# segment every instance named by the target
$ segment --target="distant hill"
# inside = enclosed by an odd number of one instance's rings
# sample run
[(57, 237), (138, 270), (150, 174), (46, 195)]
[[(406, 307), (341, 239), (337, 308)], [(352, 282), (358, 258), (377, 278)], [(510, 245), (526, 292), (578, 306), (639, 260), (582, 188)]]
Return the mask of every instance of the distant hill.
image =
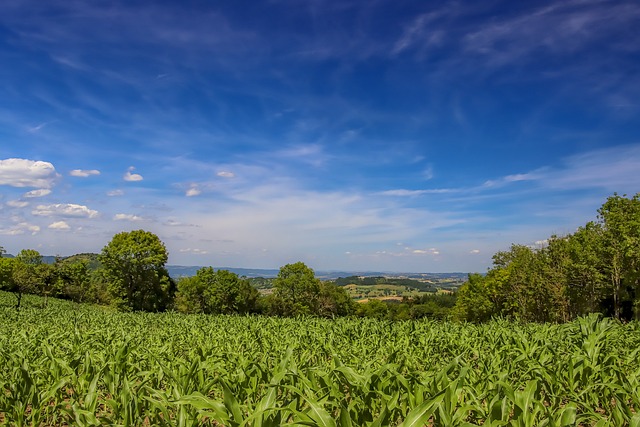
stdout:
[[(350, 277), (383, 277), (399, 279), (407, 278), (406, 279), (426, 281), (430, 280), (434, 282), (462, 282), (467, 280), (468, 273), (457, 272), (449, 273), (408, 273), (386, 272), (379, 272), (365, 271), (361, 272), (345, 271), (319, 271), (315, 272), (317, 277), (323, 280), (333, 280)], [(242, 276), (249, 278), (272, 278), (278, 275), (279, 269), (257, 269), (226, 267), (214, 267), (215, 270), (227, 270)], [(198, 269), (203, 268), (200, 266), (190, 266), (168, 265), (167, 267), (170, 276), (175, 278), (195, 275)]]
[[(468, 273), (457, 272), (447, 273), (410, 273), (370, 271), (316, 271), (316, 277), (322, 280), (334, 280), (353, 277), (381, 277), (399, 279), (409, 279), (423, 281), (432, 281), (440, 286), (449, 284), (453, 286), (458, 286), (467, 279)], [(278, 275), (279, 269), (260, 269), (225, 267), (214, 267), (215, 270), (227, 270), (236, 274), (241, 277), (254, 278), (273, 278)], [(166, 267), (170, 276), (175, 279), (182, 277), (187, 277), (194, 276), (201, 266), (167, 265)], [(70, 262), (82, 260), (88, 260), (90, 269), (94, 269), (99, 268), (100, 264), (98, 259), (99, 255), (95, 253), (83, 253), (65, 257), (60, 257), (62, 260)], [(54, 263), (57, 257), (53, 256), (43, 256), (43, 262), (50, 264)], [(11, 258), (15, 255), (6, 254), (3, 256)]]
[[(251, 269), (243, 268), (221, 267), (214, 267), (215, 270), (227, 270), (236, 274), (241, 277), (243, 276), (249, 278), (266, 277), (264, 278), (276, 277), (279, 271), (276, 269)], [(191, 266), (167, 265), (166, 267), (171, 277), (174, 278), (194, 276), (196, 273), (202, 266)]]

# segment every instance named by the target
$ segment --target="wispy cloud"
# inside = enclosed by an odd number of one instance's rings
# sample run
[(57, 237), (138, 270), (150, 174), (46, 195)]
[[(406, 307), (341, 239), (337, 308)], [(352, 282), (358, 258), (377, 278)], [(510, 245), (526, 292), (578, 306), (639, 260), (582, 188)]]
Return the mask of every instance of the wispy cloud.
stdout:
[(57, 122), (54, 120), (52, 121), (44, 122), (32, 127), (27, 128), (27, 131), (31, 133), (36, 133), (43, 129), (45, 127), (51, 124)]
[(376, 194), (384, 196), (405, 197), (414, 197), (429, 194), (444, 194), (456, 192), (461, 191), (454, 189), (427, 189), (419, 190), (397, 189), (392, 190), (387, 190), (376, 193)]
[(140, 216), (131, 214), (117, 213), (119, 214), (114, 215), (113, 219), (117, 221), (127, 221), (136, 222), (141, 221), (144, 219)]
[(550, 190), (569, 190), (602, 189), (613, 192), (625, 192), (634, 193), (640, 186), (640, 175), (636, 172), (640, 170), (640, 144), (631, 144), (593, 150), (566, 157), (560, 165), (553, 167), (548, 166), (532, 171), (509, 175), (484, 182), (481, 187), (474, 188), (473, 192), (479, 189), (498, 189), (516, 183), (528, 181), (536, 183), (541, 189)]
[(437, 11), (431, 12), (419, 15), (414, 19), (405, 27), (402, 35), (395, 43), (392, 50), (392, 54), (398, 54), (418, 44), (423, 49), (439, 45), (445, 36), (445, 32), (439, 26), (431, 25), (436, 21), (443, 18), (451, 12), (448, 10), (444, 9)]
[(91, 176), (95, 176), (100, 175), (100, 171), (98, 170), (86, 170), (76, 169), (69, 172), (70, 177), (71, 176), (77, 177), (81, 177), (85, 178)]
[(209, 253), (209, 251), (196, 248), (185, 248), (178, 250), (182, 253), (187, 253), (199, 255), (205, 255)]
[(26, 233), (30, 233), (32, 235), (36, 235), (40, 231), (40, 227), (37, 225), (30, 224), (26, 222), (21, 222), (7, 228), (0, 228), (0, 234), (4, 235), (13, 236), (22, 235)]
[(6, 203), (7, 206), (15, 208), (23, 208), (29, 205), (29, 202), (20, 200), (11, 200)]
[(52, 191), (49, 189), (39, 189), (37, 190), (32, 190), (26, 193), (24, 193), (22, 197), (27, 198), (34, 198), (43, 197), (49, 195)]
[(573, 0), (542, 7), (527, 14), (489, 24), (466, 35), (464, 39), (465, 50), (487, 56), (489, 62), (493, 65), (503, 65), (533, 54), (540, 50), (558, 54), (566, 54), (583, 48), (596, 38), (603, 38), (623, 27), (625, 22), (632, 22), (640, 18), (640, 7), (636, 4), (622, 2), (616, 5), (609, 2), (586, 1)]

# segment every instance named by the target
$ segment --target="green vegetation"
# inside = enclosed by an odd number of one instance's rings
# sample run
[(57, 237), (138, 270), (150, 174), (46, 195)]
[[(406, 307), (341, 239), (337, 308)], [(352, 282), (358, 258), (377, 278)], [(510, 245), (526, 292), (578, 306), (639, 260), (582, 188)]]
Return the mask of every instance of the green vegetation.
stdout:
[(485, 276), (471, 274), (468, 281), (459, 289), (455, 313), (459, 319), (474, 321), (485, 321), (494, 316), (503, 316), (524, 321), (552, 322), (564, 322), (586, 314), (596, 312), (619, 319), (640, 319), (640, 193), (631, 198), (613, 194), (598, 211), (598, 220), (579, 228), (575, 233), (565, 236), (552, 236), (544, 247), (536, 249), (521, 245), (513, 245), (509, 251), (499, 252), (493, 256), (494, 266)]
[(321, 426), (502, 426), (572, 426), (576, 425), (637, 426), (640, 421), (640, 373), (637, 362), (640, 345), (640, 322), (625, 323), (593, 316), (562, 324), (526, 324), (495, 320), (480, 325), (429, 321), (393, 322), (353, 318), (336, 319), (190, 315), (174, 313), (128, 313), (52, 299), (45, 309), (41, 298), (25, 295), (21, 311), (15, 311), (11, 294), (0, 292), (0, 424), (14, 426), (111, 425), (134, 426), (275, 426), (286, 424)]
[(256, 303), (258, 296), (258, 291), (250, 285), (248, 281), (240, 278), (235, 274), (225, 270), (214, 271), (211, 267), (199, 269), (195, 276), (181, 278), (178, 282), (178, 292), (176, 296), (176, 308), (184, 313), (224, 314), (243, 313), (249, 313), (256, 311)]
[(277, 316), (315, 315), (323, 317), (347, 316), (355, 313), (355, 303), (344, 289), (316, 278), (313, 270), (300, 262), (283, 266), (275, 279), (270, 280), (275, 292), (262, 297), (251, 284), (255, 282), (228, 271), (205, 267), (197, 271), (195, 276), (179, 278), (176, 284), (168, 275), (165, 266), (168, 256), (164, 245), (156, 235), (142, 230), (116, 234), (99, 255), (91, 254), (79, 254), (64, 259), (56, 258), (53, 264), (45, 264), (41, 255), (36, 250), (23, 250), (14, 258), (0, 258), (0, 290), (12, 292), (16, 298), (16, 306), (19, 310), (24, 293), (68, 299), (77, 302), (90, 302), (109, 306), (122, 311), (141, 311), (158, 312), (172, 309), (191, 314), (230, 314), (261, 313)]
[[(0, 288), (0, 322), (0, 425), (249, 426), (307, 425), (312, 426), (640, 426), (640, 322), (619, 320), (640, 319), (640, 197), (612, 196), (599, 211), (599, 218), (565, 237), (552, 236), (546, 245), (536, 249), (520, 245), (494, 255), (494, 267), (485, 275), (471, 274), (458, 293), (416, 292), (389, 304), (376, 299), (356, 304), (346, 289), (367, 286), (381, 292), (409, 291), (407, 282), (389, 282), (389, 278), (372, 278), (342, 286), (316, 279), (314, 271), (301, 262), (284, 265), (272, 283), (273, 293), (261, 296), (251, 282), (230, 272), (206, 267), (175, 282), (166, 274), (166, 249), (156, 235), (142, 230), (117, 234), (98, 256), (83, 254), (46, 263), (37, 251), (24, 249), (14, 258), (4, 258), (0, 246)], [(440, 321), (452, 316), (477, 323)]]
[(121, 309), (151, 311), (163, 311), (171, 305), (175, 291), (175, 285), (169, 276), (165, 268), (168, 256), (165, 246), (155, 234), (141, 230), (118, 233), (113, 238), (103, 249), (100, 258), (108, 288), (111, 304)]
[(381, 277), (382, 276), (372, 277), (350, 276), (343, 278), (339, 278), (334, 281), (336, 285), (341, 286), (351, 285), (352, 284), (358, 287), (371, 287), (383, 285), (390, 286), (390, 289), (396, 290), (397, 289), (408, 290), (415, 289), (416, 291), (427, 292), (434, 292), (438, 289), (430, 282), (423, 281), (407, 278), (403, 278)]

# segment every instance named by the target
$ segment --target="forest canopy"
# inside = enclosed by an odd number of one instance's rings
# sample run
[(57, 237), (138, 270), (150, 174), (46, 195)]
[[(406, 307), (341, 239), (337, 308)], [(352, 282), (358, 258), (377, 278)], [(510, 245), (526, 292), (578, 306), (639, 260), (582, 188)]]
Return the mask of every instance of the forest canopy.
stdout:
[(620, 319), (640, 319), (640, 193), (630, 198), (615, 194), (607, 199), (598, 211), (597, 219), (578, 228), (574, 233), (563, 236), (552, 235), (543, 247), (537, 249), (517, 244), (512, 245), (509, 250), (496, 253), (493, 257), (493, 266), (485, 275), (473, 274), (459, 290), (456, 306), (454, 311), (457, 318), (470, 321), (484, 321), (494, 316), (504, 316), (525, 321), (562, 322), (593, 312)]

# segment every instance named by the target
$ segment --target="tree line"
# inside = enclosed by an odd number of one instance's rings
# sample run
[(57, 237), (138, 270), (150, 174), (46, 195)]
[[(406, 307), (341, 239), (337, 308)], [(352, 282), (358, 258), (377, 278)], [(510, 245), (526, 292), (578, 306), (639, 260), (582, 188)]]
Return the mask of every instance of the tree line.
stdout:
[(16, 306), (20, 307), (22, 295), (28, 293), (52, 297), (109, 305), (124, 311), (155, 311), (176, 310), (186, 313), (255, 313), (284, 316), (309, 315), (328, 317), (353, 315), (400, 320), (422, 318), (454, 318), (466, 321), (481, 322), (497, 316), (536, 322), (564, 322), (589, 313), (598, 313), (619, 319), (640, 319), (640, 193), (632, 197), (613, 195), (599, 208), (597, 218), (565, 236), (552, 235), (544, 246), (536, 248), (515, 244), (508, 250), (493, 255), (493, 267), (485, 274), (471, 274), (455, 295), (427, 295), (389, 304), (377, 300), (356, 304), (342, 286), (318, 280), (312, 269), (301, 262), (284, 265), (273, 280), (273, 293), (261, 295), (250, 280), (228, 271), (204, 267), (195, 276), (172, 279), (165, 268), (168, 256), (165, 246), (155, 234), (142, 230), (119, 233), (104, 247), (97, 260), (79, 256), (56, 260), (53, 264), (45, 264), (39, 252), (29, 249), (22, 250), (15, 258), (2, 257), (4, 250), (0, 246), (0, 289), (16, 294)]
[(493, 266), (485, 275), (473, 274), (457, 293), (457, 301), (453, 311), (457, 319), (480, 322), (495, 316), (502, 316), (526, 321), (547, 322), (564, 322), (589, 313), (597, 313), (623, 320), (640, 319), (640, 192), (633, 197), (621, 196), (614, 193), (598, 210), (597, 220), (589, 222), (572, 233), (565, 236), (552, 235), (543, 247), (537, 248), (513, 244), (509, 250), (496, 253), (493, 257)]
[(278, 276), (273, 280), (273, 293), (262, 297), (249, 280), (232, 272), (205, 267), (198, 270), (195, 276), (175, 279), (170, 277), (165, 266), (168, 259), (168, 253), (165, 246), (155, 234), (142, 230), (117, 233), (103, 249), (96, 263), (88, 257), (77, 256), (66, 259), (57, 258), (53, 264), (44, 263), (43, 258), (37, 251), (30, 249), (21, 250), (15, 258), (1, 257), (5, 250), (0, 247), (0, 289), (14, 293), (18, 309), (24, 294), (36, 294), (49, 297), (69, 299), (78, 302), (87, 302), (109, 305), (123, 311), (157, 311), (176, 310), (187, 313), (224, 314), (238, 314), (257, 313), (282, 316), (315, 315), (325, 317), (345, 316), (356, 314), (356, 305), (344, 288), (329, 282), (323, 282), (316, 278), (313, 270), (300, 261), (280, 267)]

